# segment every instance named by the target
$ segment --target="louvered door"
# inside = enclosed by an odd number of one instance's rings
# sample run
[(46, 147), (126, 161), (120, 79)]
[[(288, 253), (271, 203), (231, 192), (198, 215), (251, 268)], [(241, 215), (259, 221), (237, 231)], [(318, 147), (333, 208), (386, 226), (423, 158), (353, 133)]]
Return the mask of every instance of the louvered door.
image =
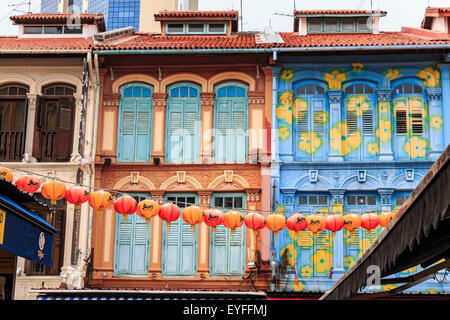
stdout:
[(75, 107), (73, 98), (60, 97), (58, 103), (57, 121), (55, 142), (54, 146), (55, 160), (60, 161), (65, 161), (69, 160), (72, 153), (73, 139), (73, 130)]

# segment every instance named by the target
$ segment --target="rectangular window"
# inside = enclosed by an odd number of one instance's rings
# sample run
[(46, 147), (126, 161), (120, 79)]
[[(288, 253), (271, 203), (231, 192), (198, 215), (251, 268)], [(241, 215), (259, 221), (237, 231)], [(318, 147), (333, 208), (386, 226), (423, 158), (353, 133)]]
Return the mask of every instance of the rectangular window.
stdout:
[(357, 205), (365, 205), (366, 203), (366, 197), (364, 196), (357, 196)]
[(367, 199), (367, 204), (370, 205), (376, 205), (376, 196), (368, 196)]
[(224, 33), (225, 31), (225, 24), (209, 24), (208, 27), (208, 32), (211, 33)]
[(321, 32), (322, 30), (322, 20), (319, 18), (311, 18), (309, 19), (308, 20), (308, 32)]
[(328, 204), (327, 197), (328, 196), (319, 196), (319, 205), (326, 205)]
[(188, 24), (188, 33), (204, 33), (205, 25), (203, 24)]
[(354, 196), (348, 196), (347, 199), (347, 205), (356, 205), (356, 197)]
[(300, 196), (299, 199), (299, 204), (302, 205), (306, 205), (307, 203), (307, 196)]
[(339, 30), (339, 24), (337, 19), (331, 18), (326, 18), (328, 19), (324, 19), (324, 31), (327, 32), (338, 32)]
[(407, 197), (403, 196), (397, 196), (396, 199), (396, 206), (400, 206), (403, 205), (404, 201), (405, 203), (405, 198)]
[(82, 34), (83, 30), (82, 26), (64, 26), (64, 34)]
[(407, 123), (406, 118), (407, 120), (406, 111), (404, 110), (397, 110), (396, 113), (396, 133), (400, 133), (403, 134), (407, 132)]
[(318, 203), (318, 201), (317, 196), (309, 196), (309, 204), (312, 205), (317, 205)]
[(61, 26), (44, 26), (44, 34), (62, 34), (63, 27)]
[(359, 32), (369, 31), (371, 30), (371, 26), (372, 24), (370, 19), (372, 18), (370, 17), (366, 17), (368, 18), (357, 18), (357, 27)]
[(345, 18), (341, 20), (341, 31), (346, 32), (355, 32), (356, 30), (356, 28), (355, 19), (351, 18)]
[(41, 26), (24, 26), (24, 34), (42, 34), (42, 30), (44, 28)]
[(182, 24), (168, 24), (167, 28), (167, 32), (170, 33), (183, 33), (184, 31), (184, 25)]

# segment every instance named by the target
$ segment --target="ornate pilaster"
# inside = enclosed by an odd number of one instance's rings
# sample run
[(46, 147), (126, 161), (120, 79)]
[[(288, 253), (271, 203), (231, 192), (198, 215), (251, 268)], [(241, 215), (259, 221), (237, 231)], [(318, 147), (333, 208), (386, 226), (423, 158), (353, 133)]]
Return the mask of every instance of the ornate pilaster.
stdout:
[(286, 189), (282, 188), (280, 189), (281, 193), (281, 199), (282, 203), (286, 206), (286, 211), (291, 212), (295, 211), (294, 210), (295, 204), (295, 194), (297, 190), (295, 189)]
[(27, 153), (29, 157), (29, 162), (37, 162), (37, 160), (32, 156), (33, 152), (33, 147), (34, 131), (36, 112), (36, 107), (38, 96), (37, 94), (32, 94), (28, 93), (27, 96), (28, 104), (27, 123), (26, 127), (25, 144), (25, 153)]
[(250, 124), (248, 132), (248, 137), (249, 163), (257, 163), (258, 159), (260, 161), (266, 158), (268, 153), (267, 150), (267, 142), (265, 138), (267, 136), (263, 132), (264, 128), (265, 110), (265, 92), (248, 91), (249, 103), (249, 122)]
[[(389, 130), (393, 127), (391, 123), (391, 113), (392, 89), (377, 89), (378, 102), (379, 122), (379, 130)], [(380, 146), (379, 161), (393, 161), (392, 140), (392, 134), (388, 135), (380, 135)]]
[[(209, 277), (209, 260), (210, 228), (204, 223), (199, 224), (199, 235), (198, 242), (199, 246), (198, 251), (198, 262), (197, 273), (196, 278), (202, 278)], [(199, 202), (199, 206), (205, 206), (207, 209), (211, 203), (211, 197), (212, 191), (198, 191)]]
[[(160, 279), (162, 271), (161, 261), (162, 251), (162, 221), (157, 214), (153, 219), (151, 226), (152, 229), (151, 234), (150, 264), (148, 271), (148, 277), (156, 279)], [(163, 203), (163, 197), (165, 192), (160, 190), (152, 190), (150, 192), (154, 201), (157, 201), (161, 206)]]
[(202, 136), (201, 144), (200, 159), (202, 163), (212, 163), (212, 143), (214, 131), (213, 117), (214, 115), (213, 111), (214, 103), (214, 98), (215, 94), (207, 92), (200, 93), (201, 99), (201, 131), (202, 129), (201, 138)]
[[(339, 279), (345, 271), (343, 267), (343, 257), (344, 255), (343, 250), (344, 246), (343, 239), (343, 230), (339, 230), (341, 231), (336, 232), (333, 242), (333, 279)], [(343, 207), (345, 190), (343, 189), (331, 189), (329, 191), (332, 196), (332, 202), (334, 208), (340, 208), (336, 211), (341, 211), (340, 209)], [(335, 213), (339, 214), (338, 212)]]
[[(343, 92), (342, 90), (327, 90), (328, 97), (330, 109), (330, 124), (333, 126), (341, 121), (341, 104), (342, 100)], [(337, 162), (343, 161), (343, 157), (340, 152), (340, 148), (337, 150), (333, 149), (330, 143), (330, 151), (328, 159), (330, 161)]]
[(394, 189), (389, 189), (385, 188), (387, 189), (378, 189), (378, 192), (380, 196), (381, 202), (381, 210), (384, 211), (390, 211), (392, 207), (391, 206), (392, 196), (394, 192)]
[(166, 103), (167, 93), (153, 93), (154, 112), (153, 125), (153, 135), (152, 152), (151, 159), (159, 158), (161, 163), (164, 163), (165, 130), (166, 122)]
[(75, 102), (75, 119), (73, 131), (73, 145), (72, 143), (73, 149), (72, 147), (71, 161), (77, 161), (81, 160), (82, 156), (78, 153), (79, 147), (79, 136), (78, 134), (80, 130), (81, 112), (83, 101), (82, 95), (80, 94), (74, 94)]
[(442, 94), (442, 88), (427, 88), (426, 92), (428, 97), (429, 114), (430, 136), (430, 160), (434, 160), (438, 159), (440, 155), (444, 148), (444, 126), (449, 124), (444, 122), (443, 117)]

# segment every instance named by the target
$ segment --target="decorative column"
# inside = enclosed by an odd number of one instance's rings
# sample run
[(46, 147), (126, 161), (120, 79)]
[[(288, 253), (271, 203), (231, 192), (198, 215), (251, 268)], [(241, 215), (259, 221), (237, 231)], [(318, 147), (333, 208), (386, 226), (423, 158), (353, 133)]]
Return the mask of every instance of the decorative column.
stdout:
[[(379, 130), (391, 130), (391, 133), (393, 127), (391, 121), (391, 113), (392, 89), (377, 89), (378, 100), (379, 122)], [(379, 161), (393, 161), (392, 140), (392, 133), (388, 135), (380, 135)]]
[(272, 68), (272, 89), (271, 96), (272, 100), (271, 111), (272, 120), (271, 139), (271, 150), (272, 160), (279, 160), (278, 127), (277, 114), (276, 116), (277, 98), (278, 75), (281, 69), (277, 68)]
[[(116, 162), (117, 152), (118, 120), (119, 114), (120, 94), (112, 93), (108, 94), (103, 94), (103, 100), (102, 107), (100, 113), (98, 129), (98, 137), (99, 135), (97, 150), (96, 154), (99, 154), (101, 158), (108, 158), (112, 159), (112, 162)], [(103, 159), (95, 159), (98, 161), (103, 161)]]
[[(199, 234), (198, 241), (199, 245), (198, 252), (198, 260), (197, 273), (196, 278), (202, 278), (209, 277), (209, 257), (210, 237), (209, 228), (204, 222), (199, 225)], [(199, 207), (206, 207), (203, 209), (207, 209), (211, 203), (211, 191), (198, 191), (199, 201)]]
[(430, 160), (437, 160), (444, 148), (444, 124), (442, 106), (442, 88), (427, 88), (428, 103), (429, 107), (429, 111), (430, 143)]
[[(162, 267), (161, 263), (162, 249), (162, 220), (156, 215), (153, 219), (151, 227), (152, 228), (151, 239), (150, 262), (147, 276), (156, 279), (162, 278)], [(163, 204), (163, 198), (165, 191), (157, 190), (150, 191), (153, 200), (157, 202), (161, 205)]]
[(200, 93), (201, 99), (201, 138), (200, 161), (202, 163), (212, 163), (213, 161), (212, 146), (213, 148), (213, 136), (214, 132), (213, 121), (214, 113), (213, 109), (214, 105), (214, 99), (215, 93), (210, 93), (204, 92)]
[(152, 153), (151, 157), (152, 159), (156, 158), (160, 158), (160, 163), (164, 163), (165, 134), (166, 122), (166, 99), (168, 95), (167, 93), (153, 93), (154, 112), (153, 133)]
[(291, 90), (287, 90), (283, 91), (278, 91), (278, 99), (276, 107), (276, 114), (278, 125), (278, 129), (276, 133), (277, 138), (279, 143), (279, 154), (280, 160), (285, 161), (293, 161), (294, 152), (293, 151), (293, 144), (295, 139), (294, 134), (295, 124), (293, 120), (294, 119), (293, 114), (294, 104), (293, 100), (294, 92)]
[(294, 212), (295, 210), (295, 194), (297, 190), (295, 189), (287, 189), (281, 188), (280, 190), (281, 192), (282, 202), (286, 207), (286, 212)]
[(442, 89), (442, 100), (443, 106), (447, 106), (443, 109), (443, 117), (444, 137), (444, 141), (443, 145), (445, 149), (450, 143), (450, 109), (448, 106), (450, 106), (450, 64), (443, 64), (439, 65), (441, 75), (442, 83), (441, 81)]
[[(344, 251), (343, 234), (343, 230), (339, 230), (336, 234), (333, 240), (333, 268), (332, 275), (333, 279), (339, 279), (345, 272), (343, 265), (344, 256), (343, 258)], [(334, 208), (343, 208), (345, 190), (341, 189), (333, 189), (329, 191), (332, 196), (332, 202)]]
[[(341, 103), (343, 94), (343, 90), (327, 90), (328, 99), (329, 99), (330, 112), (329, 119), (330, 117), (330, 122), (331, 128), (341, 122)], [(343, 161), (343, 157), (341, 153), (341, 147), (337, 151), (331, 147), (331, 138), (330, 140), (330, 150), (329, 154), (328, 161), (339, 162)]]
[(71, 157), (71, 162), (75, 159), (80, 159), (82, 158), (80, 154), (79, 153), (79, 132), (80, 130), (81, 112), (83, 100), (81, 94), (74, 94), (75, 102), (75, 114), (74, 119), (75, 119), (73, 131), (73, 145)]
[(249, 163), (256, 163), (263, 155), (268, 154), (265, 152), (266, 148), (264, 130), (265, 108), (265, 99), (264, 92), (248, 91), (249, 103), (249, 122), (248, 139)]
[[(246, 265), (246, 272), (256, 268), (255, 262), (257, 257), (256, 256), (256, 251), (262, 252), (259, 245), (257, 245), (261, 243), (261, 231), (257, 231), (256, 237), (254, 231), (249, 228), (245, 228), (246, 230), (246, 240), (247, 238), (246, 255), (247, 259), (246, 260), (247, 264)], [(255, 189), (246, 189), (245, 191), (247, 195), (247, 206), (248, 212), (255, 211), (257, 210), (257, 204), (260, 200), (260, 189)]]
[(381, 210), (382, 212), (387, 211), (391, 211), (392, 209), (391, 202), (392, 196), (394, 192), (394, 189), (388, 189), (382, 188), (384, 189), (378, 189), (378, 192), (380, 196), (381, 202)]
[(37, 162), (37, 160), (32, 156), (33, 152), (33, 143), (35, 127), (36, 107), (38, 96), (37, 94), (33, 94), (27, 93), (28, 107), (27, 116), (27, 120), (25, 138), (25, 149), (24, 153), (28, 154), (30, 162)]

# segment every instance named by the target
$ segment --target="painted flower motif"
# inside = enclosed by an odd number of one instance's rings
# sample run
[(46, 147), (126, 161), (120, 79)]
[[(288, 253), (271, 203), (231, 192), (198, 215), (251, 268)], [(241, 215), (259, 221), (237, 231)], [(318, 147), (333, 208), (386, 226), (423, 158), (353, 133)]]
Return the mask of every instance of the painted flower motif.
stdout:
[(357, 72), (361, 72), (363, 67), (365, 66), (361, 63), (352, 63), (353, 69), (352, 71)]
[(409, 140), (405, 145), (404, 148), (405, 150), (409, 155), (412, 159), (425, 157), (427, 152), (427, 143), (422, 137), (418, 136), (412, 136)]
[(389, 284), (385, 285), (381, 285), (381, 290), (386, 291), (388, 291), (396, 288), (397, 287), (399, 286), (397, 285), (392, 284)]
[(293, 116), (299, 120), (303, 119), (307, 114), (308, 105), (306, 100), (302, 98), (297, 98), (294, 103), (294, 109), (295, 111)]
[(291, 124), (292, 122), (292, 107), (290, 106), (280, 106), (276, 108), (276, 114), (277, 118), (281, 120), (284, 119), (287, 123)]
[(288, 69), (285, 69), (281, 71), (280, 75), (280, 79), (283, 81), (289, 82), (293, 80), (294, 76), (294, 72), (292, 70)]
[(329, 89), (334, 90), (341, 90), (341, 88), (342, 82), (346, 80), (346, 74), (341, 72), (338, 70), (334, 70), (333, 72), (329, 73), (325, 73), (325, 80), (327, 81)]
[(360, 146), (361, 142), (361, 132), (357, 131), (350, 132), (348, 126), (344, 122), (340, 122), (330, 130), (330, 137), (331, 139), (330, 144), (331, 148), (339, 153), (344, 156), (356, 150)]
[(431, 124), (432, 128), (437, 129), (441, 129), (441, 125), (443, 122), (442, 118), (439, 116), (432, 116), (431, 119)]
[(327, 250), (319, 249), (311, 256), (311, 260), (315, 267), (315, 270), (319, 273), (329, 273), (330, 269), (331, 269), (332, 253)]
[(361, 239), (359, 242), (359, 249), (365, 251), (369, 249), (372, 244), (372, 240), (371, 242), (370, 239), (366, 238), (367, 239)]
[(317, 245), (325, 246), (329, 246), (332, 240), (332, 239), (329, 233), (321, 233), (323, 234), (319, 237), (317, 237)]
[(290, 129), (287, 127), (281, 127), (279, 128), (278, 129), (278, 136), (279, 136), (281, 140), (286, 140), (290, 135)]
[(285, 91), (280, 95), (279, 100), (280, 104), (287, 106), (292, 106), (293, 102), (293, 91), (287, 90), (289, 91)]
[(313, 244), (313, 240), (312, 233), (309, 231), (302, 231), (299, 236), (297, 240), (298, 245), (302, 247), (311, 247)]
[(385, 72), (385, 77), (390, 80), (392, 80), (396, 79), (400, 77), (400, 71), (401, 70), (392, 68), (393, 69), (388, 69), (386, 73)]
[(378, 143), (369, 143), (368, 146), (368, 152), (372, 154), (373, 155), (375, 155), (380, 152)]
[(303, 282), (299, 281), (297, 283), (293, 282), (293, 288), (295, 292), (300, 292), (304, 290), (305, 286), (305, 284)]
[(389, 111), (389, 103), (387, 102), (380, 102), (379, 105), (379, 109), (380, 113), (388, 113)]
[(355, 96), (351, 96), (347, 101), (346, 107), (348, 111), (352, 111), (356, 113), (357, 116), (361, 116), (363, 113), (363, 111), (367, 111), (368, 110), (370, 106), (370, 102), (368, 98), (364, 95), (357, 95)]
[(322, 145), (323, 142), (321, 137), (315, 132), (313, 131), (306, 131), (308, 132), (303, 132), (300, 134), (299, 141), (299, 148), (305, 152), (310, 154), (314, 153), (318, 151)]
[(295, 265), (297, 256), (297, 252), (294, 247), (293, 244), (290, 244), (280, 251), (280, 256), (287, 254), (288, 264), (292, 266)]
[(419, 72), (419, 77), (424, 80), (426, 86), (429, 87), (436, 87), (439, 85), (440, 81), (440, 71), (432, 67), (427, 67)]
[(425, 106), (424, 99), (416, 97), (418, 98), (413, 98), (409, 100), (409, 105), (412, 110), (420, 109), (424, 109), (424, 104)]
[(439, 292), (439, 290), (435, 288), (431, 288), (425, 291), (431, 294), (438, 294)]
[(310, 278), (313, 274), (313, 270), (311, 266), (309, 265), (305, 265), (307, 266), (302, 267), (300, 271), (301, 271), (300, 276), (303, 278)]
[(391, 136), (391, 122), (388, 120), (380, 120), (379, 125), (379, 127), (376, 131), (376, 136), (380, 138), (381, 141), (385, 142), (390, 140)]
[(343, 214), (343, 204), (341, 203), (333, 203), (332, 206), (332, 212), (334, 213), (338, 213)]
[(349, 268), (351, 268), (356, 261), (355, 257), (351, 256), (346, 256), (345, 258), (344, 256), (343, 262), (343, 266), (348, 269)]
[(401, 273), (412, 273), (416, 272), (417, 268), (417, 266), (413, 266), (415, 267), (412, 267), (408, 269), (406, 269), (400, 272)]
[(277, 209), (276, 207), (277, 212), (281, 212), (282, 213), (286, 210), (286, 206), (283, 204), (277, 204)]
[(328, 112), (324, 111), (316, 111), (315, 113), (314, 111), (313, 119), (315, 123), (315, 124), (319, 125), (323, 125), (327, 124), (329, 120), (329, 116)]
[(353, 233), (346, 230), (344, 230), (344, 244), (349, 245), (351, 245), (355, 243), (356, 239), (356, 234), (354, 231)]

